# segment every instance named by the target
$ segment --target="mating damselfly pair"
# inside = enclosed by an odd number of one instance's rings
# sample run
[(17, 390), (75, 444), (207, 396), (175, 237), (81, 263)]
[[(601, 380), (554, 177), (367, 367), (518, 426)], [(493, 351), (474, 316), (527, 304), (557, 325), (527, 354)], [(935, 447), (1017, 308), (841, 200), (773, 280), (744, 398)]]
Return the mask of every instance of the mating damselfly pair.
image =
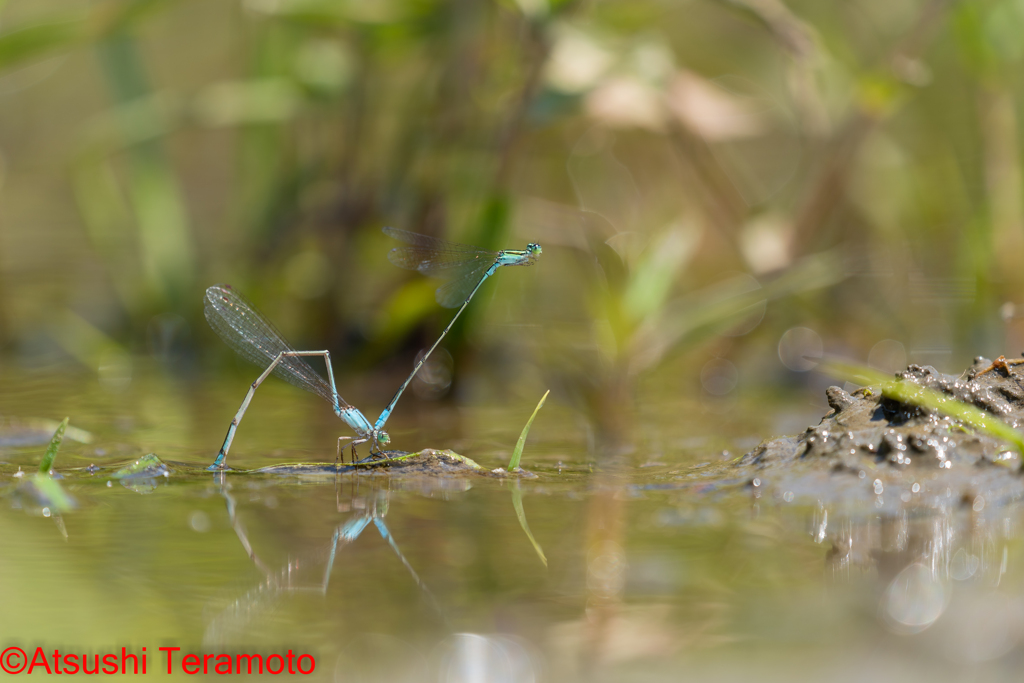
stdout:
[[(319, 395), (330, 403), (335, 414), (353, 429), (357, 437), (339, 437), (338, 448), (339, 458), (343, 450), (342, 441), (349, 439), (354, 462), (356, 445), (370, 443), (371, 454), (390, 444), (390, 437), (383, 428), (402, 394), (454, 324), (484, 282), (502, 266), (531, 265), (543, 251), (538, 244), (530, 243), (525, 250), (506, 250), (495, 252), (393, 228), (383, 228), (384, 233), (406, 245), (390, 250), (389, 260), (397, 266), (447, 280), (436, 292), (436, 300), (441, 306), (459, 309), (437, 340), (421, 358), (376, 421), (372, 425), (359, 409), (346, 402), (337, 392), (329, 350), (302, 351), (294, 349), (269, 320), (244, 297), (228, 285), (213, 285), (205, 293), (205, 315), (212, 328), (237, 354), (265, 369), (251, 386), (229, 427), (225, 440), (210, 470), (222, 470), (238, 426), (258, 387), (271, 373), (298, 387)], [(304, 358), (315, 356), (323, 357), (327, 370), (326, 380)]]

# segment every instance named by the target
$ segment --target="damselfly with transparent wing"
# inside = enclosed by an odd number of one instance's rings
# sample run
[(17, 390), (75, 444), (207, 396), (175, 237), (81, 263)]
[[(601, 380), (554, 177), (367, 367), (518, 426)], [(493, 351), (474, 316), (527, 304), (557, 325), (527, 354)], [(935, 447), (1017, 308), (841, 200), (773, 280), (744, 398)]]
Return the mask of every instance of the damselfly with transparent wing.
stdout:
[[(302, 351), (294, 349), (267, 318), (244, 297), (228, 285), (214, 285), (207, 289), (204, 304), (205, 315), (212, 328), (238, 354), (264, 369), (263, 373), (253, 382), (231, 424), (222, 446), (210, 470), (222, 469), (239, 423), (260, 384), (271, 374), (322, 397), (330, 403), (336, 415), (348, 424), (358, 436), (351, 442), (354, 461), (356, 444), (370, 442), (372, 451), (390, 443), (390, 437), (383, 429), (398, 400), (429, 356), (440, 343), (484, 281), (503, 265), (531, 265), (542, 251), (539, 245), (531, 244), (524, 250), (489, 251), (392, 228), (385, 228), (384, 232), (408, 245), (391, 250), (388, 258), (396, 265), (429, 275), (447, 278), (447, 282), (437, 290), (437, 302), (446, 307), (461, 306), (435, 343), (423, 356), (374, 424), (370, 424), (362, 412), (342, 399), (337, 392), (328, 350)], [(323, 357), (326, 365), (327, 381), (304, 359), (311, 356)], [(339, 454), (341, 440), (352, 437), (339, 437)]]
[(520, 265), (532, 265), (543, 251), (539, 244), (529, 243), (526, 250), (506, 250), (495, 252), (385, 226), (382, 232), (408, 245), (392, 249), (388, 256), (392, 264), (430, 276), (448, 279), (436, 292), (436, 300), (442, 306), (449, 308), (460, 307), (429, 350), (422, 356), (407, 379), (400, 387), (375, 424), (374, 429), (382, 429), (400, 397), (429, 357), (447, 334), (485, 280), (496, 272), (501, 266)]
[(436, 291), (436, 300), (442, 307), (455, 308), (465, 304), (485, 278), (490, 275), (487, 271), (496, 265), (531, 265), (541, 252), (540, 246), (532, 244), (525, 250), (488, 251), (474, 246), (457, 243), (394, 228), (387, 227), (382, 230), (389, 236), (408, 245), (392, 249), (387, 256), (394, 265), (411, 270), (415, 270), (425, 275), (446, 280)]
[[(210, 470), (222, 469), (238, 426), (257, 388), (271, 373), (292, 384), (320, 396), (330, 403), (334, 412), (356, 432), (357, 438), (351, 442), (353, 461), (355, 457), (355, 446), (360, 443), (370, 442), (372, 448), (390, 443), (390, 439), (386, 432), (374, 428), (360, 411), (340, 397), (336, 389), (329, 351), (297, 351), (289, 344), (271, 322), (248, 300), (228, 285), (210, 286), (205, 292), (204, 313), (210, 325), (226, 344), (242, 357), (265, 369), (251, 386), (239, 410), (230, 425), (224, 442)], [(310, 356), (323, 356), (326, 365), (328, 380), (314, 370), (304, 358)]]

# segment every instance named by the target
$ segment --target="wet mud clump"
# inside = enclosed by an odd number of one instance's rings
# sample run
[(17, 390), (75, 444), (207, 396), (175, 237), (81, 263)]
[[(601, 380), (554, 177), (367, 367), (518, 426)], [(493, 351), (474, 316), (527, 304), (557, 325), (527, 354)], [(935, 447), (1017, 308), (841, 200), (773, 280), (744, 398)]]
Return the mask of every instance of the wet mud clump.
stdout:
[[(935, 409), (912, 405), (885, 397), (876, 388), (866, 387), (849, 393), (834, 385), (825, 392), (832, 410), (801, 435), (769, 439), (741, 458), (738, 464), (760, 469), (803, 462), (830, 470), (863, 473), (865, 466), (873, 469), (886, 465), (898, 469), (923, 467), (949, 470), (966, 466), (1004, 465), (1019, 462), (1019, 456), (1002, 440), (973, 428)], [(995, 362), (979, 357), (967, 371), (959, 376), (946, 375), (929, 366), (911, 365), (895, 377), (978, 408), (1017, 429), (1024, 424), (1024, 373), (1001, 359)]]

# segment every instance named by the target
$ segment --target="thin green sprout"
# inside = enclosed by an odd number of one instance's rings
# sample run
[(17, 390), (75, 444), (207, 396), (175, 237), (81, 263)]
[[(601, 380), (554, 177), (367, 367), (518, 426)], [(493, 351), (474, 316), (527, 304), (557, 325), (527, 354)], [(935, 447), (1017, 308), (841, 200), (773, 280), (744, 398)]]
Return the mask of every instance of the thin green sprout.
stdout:
[(65, 417), (63, 421), (58, 425), (56, 429), (49, 445), (40, 463), (39, 472), (40, 475), (48, 476), (65, 435), (69, 422), (69, 417)]
[[(47, 501), (46, 507), (55, 517), (59, 518), (61, 512), (71, 510), (76, 507), (76, 503), (72, 497), (64, 491), (59, 482), (51, 478), (50, 473), (65, 434), (70, 419), (66, 417), (57, 428), (41, 461), (39, 469), (30, 480), (38, 492), (40, 499)], [(63, 521), (57, 521), (63, 537), (67, 538), (66, 529), (63, 528)]]
[(549, 390), (543, 395), (521, 433), (514, 450), (507, 471), (512, 472), (519, 469), (521, 458), (526, 440), (535, 418), (545, 402), (551, 390)]

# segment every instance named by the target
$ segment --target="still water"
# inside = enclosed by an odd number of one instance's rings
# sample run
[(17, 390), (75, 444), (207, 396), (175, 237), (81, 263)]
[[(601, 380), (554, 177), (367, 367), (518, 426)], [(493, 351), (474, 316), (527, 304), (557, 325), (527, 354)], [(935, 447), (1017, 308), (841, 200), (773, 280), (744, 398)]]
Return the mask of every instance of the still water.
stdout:
[[(4, 415), (0, 471), (5, 498), (0, 506), (0, 646), (48, 653), (98, 654), (147, 651), (149, 676), (188, 678), (178, 658), (167, 676), (167, 654), (249, 654), (311, 657), (297, 663), (313, 673), (281, 675), (323, 681), (429, 681), (456, 682), (748, 680), (1016, 680), (1024, 651), (1024, 555), (1019, 494), (979, 503), (978, 496), (931, 496), (926, 504), (871, 490), (870, 480), (833, 491), (826, 474), (815, 486), (792, 487), (782, 479), (754, 488), (729, 462), (782, 424), (816, 421), (805, 400), (779, 401), (738, 423), (744, 409), (716, 415), (699, 406), (663, 401), (639, 414), (645, 441), (636, 453), (612, 460), (599, 459), (586, 429), (566, 409), (551, 401), (537, 419), (522, 463), (535, 477), (259, 474), (204, 472), (245, 389), (226, 379), (180, 383), (154, 371), (118, 391), (86, 375), (6, 373), (0, 379), (0, 413)], [(279, 382), (262, 390), (242, 425), (230, 464), (244, 469), (291, 462), (334, 462), (334, 437), (346, 433), (324, 404)], [(391, 431), (399, 448), (450, 447), (490, 469), (504, 465), (531, 408), (428, 409), (411, 401)], [(93, 436), (89, 443), (66, 439), (55, 465), (64, 489), (77, 500), (77, 509), (57, 516), (18, 487), (37, 466), (49, 434), (26, 419), (65, 417)], [(168, 464), (168, 476), (117, 481), (114, 470), (151, 451)], [(512, 502), (518, 497), (544, 560), (523, 531)]]

